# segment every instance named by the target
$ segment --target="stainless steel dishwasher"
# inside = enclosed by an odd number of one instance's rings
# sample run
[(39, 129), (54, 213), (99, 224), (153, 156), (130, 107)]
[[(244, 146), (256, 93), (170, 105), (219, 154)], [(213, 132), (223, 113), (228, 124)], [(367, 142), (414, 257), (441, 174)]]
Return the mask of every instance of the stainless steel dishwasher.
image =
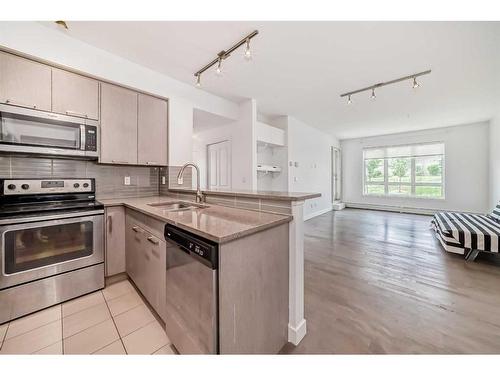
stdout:
[(165, 225), (165, 238), (167, 243), (166, 264), (166, 308), (165, 321), (167, 334), (178, 351), (182, 354), (219, 354), (218, 299), (218, 245), (212, 242), (187, 232), (169, 224)]

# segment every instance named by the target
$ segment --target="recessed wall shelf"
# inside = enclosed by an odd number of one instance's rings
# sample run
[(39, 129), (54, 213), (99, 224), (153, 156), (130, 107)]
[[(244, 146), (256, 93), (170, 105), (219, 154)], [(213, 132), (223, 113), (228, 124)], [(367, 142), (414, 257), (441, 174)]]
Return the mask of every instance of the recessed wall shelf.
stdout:
[(262, 172), (268, 173), (269, 172), (281, 172), (281, 167), (277, 166), (265, 165), (260, 164), (258, 165), (257, 166), (257, 171)]

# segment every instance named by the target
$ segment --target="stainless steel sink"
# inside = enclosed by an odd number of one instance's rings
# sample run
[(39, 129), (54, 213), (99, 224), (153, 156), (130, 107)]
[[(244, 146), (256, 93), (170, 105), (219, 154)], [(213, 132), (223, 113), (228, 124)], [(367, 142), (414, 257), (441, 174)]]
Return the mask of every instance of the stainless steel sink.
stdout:
[(165, 203), (157, 203), (149, 204), (149, 206), (162, 209), (162, 210), (172, 212), (189, 210), (202, 208), (206, 208), (207, 206), (197, 204), (188, 202), (167, 202)]

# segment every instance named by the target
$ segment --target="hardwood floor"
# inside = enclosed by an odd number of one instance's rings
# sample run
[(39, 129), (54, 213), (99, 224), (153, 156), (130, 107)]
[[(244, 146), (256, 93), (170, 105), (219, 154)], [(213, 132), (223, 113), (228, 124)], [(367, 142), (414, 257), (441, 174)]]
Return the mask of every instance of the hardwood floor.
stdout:
[(308, 334), (297, 347), (287, 344), (282, 353), (331, 353), (346, 354), (383, 353), (500, 353), (500, 265), (498, 257), (480, 254), (475, 263), (465, 262), (463, 256), (446, 253), (440, 246), (429, 226), (430, 216), (351, 209), (331, 212), (305, 222), (305, 312)]

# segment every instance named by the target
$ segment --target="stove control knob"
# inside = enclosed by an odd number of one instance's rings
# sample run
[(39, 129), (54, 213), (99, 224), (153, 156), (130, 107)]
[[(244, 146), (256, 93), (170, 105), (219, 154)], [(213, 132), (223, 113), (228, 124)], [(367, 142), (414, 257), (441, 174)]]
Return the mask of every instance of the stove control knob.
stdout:
[(89, 184), (88, 183), (84, 183), (83, 186), (84, 188), (88, 188), (89, 186)]
[(16, 185), (12, 184), (10, 184), (6, 187), (10, 190), (14, 190), (16, 187)]
[(21, 187), (23, 190), (28, 190), (30, 186), (28, 185), (30, 184), (22, 184)]
[(80, 187), (79, 183), (74, 183), (73, 187), (74, 185), (74, 188), (79, 188)]

